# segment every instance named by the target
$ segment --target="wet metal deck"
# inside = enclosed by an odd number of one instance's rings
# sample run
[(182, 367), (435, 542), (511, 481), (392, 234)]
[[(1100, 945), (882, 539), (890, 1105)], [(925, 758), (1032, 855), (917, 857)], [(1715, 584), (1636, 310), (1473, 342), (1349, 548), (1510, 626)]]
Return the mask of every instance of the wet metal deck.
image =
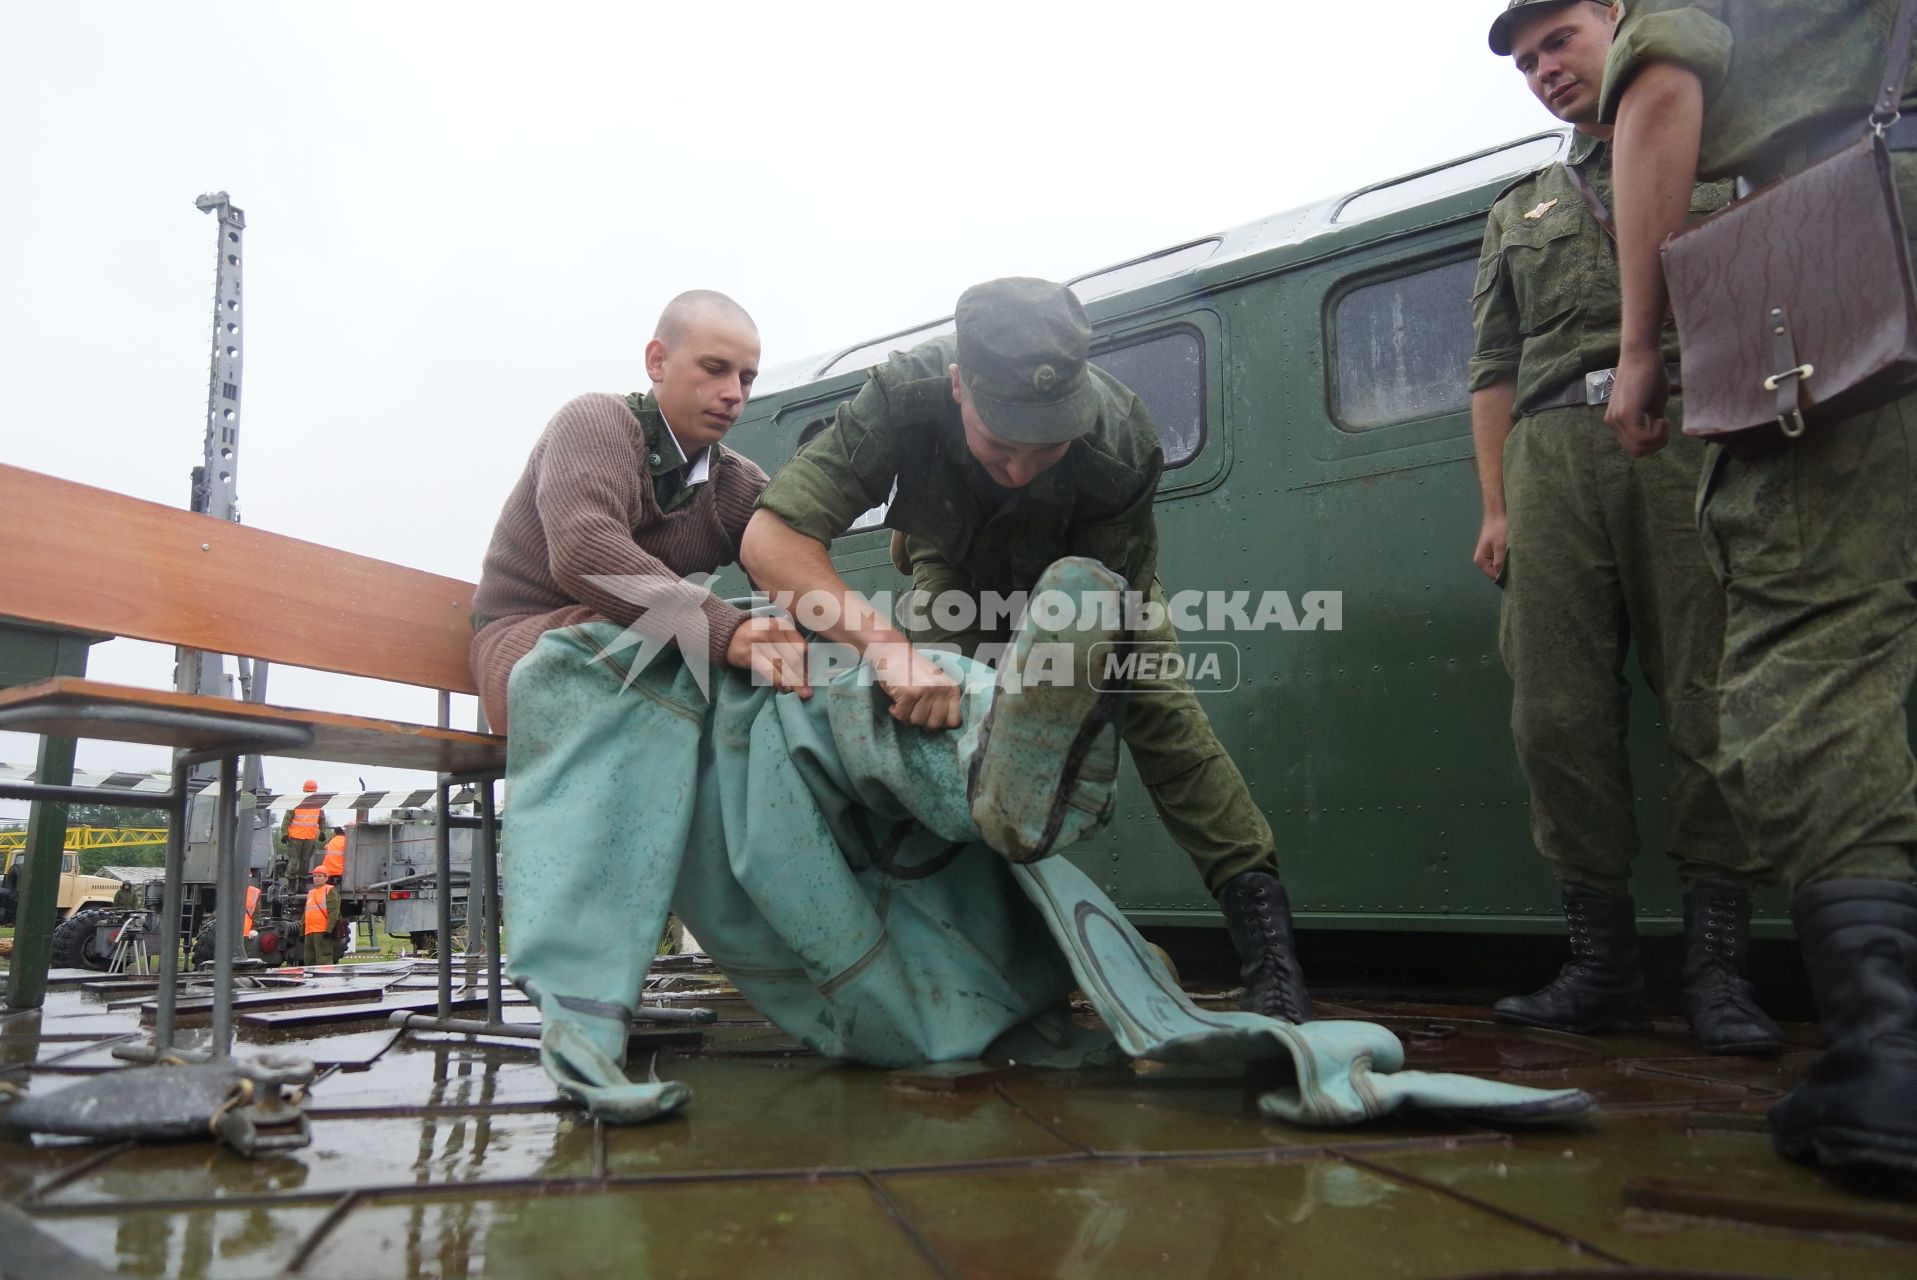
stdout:
[[(1606, 1105), (1586, 1130), (1513, 1133), (1422, 1120), (1331, 1132), (1298, 1129), (1258, 1118), (1242, 1074), (1149, 1065), (1068, 1075), (1027, 1071), (893, 1073), (829, 1063), (807, 1053), (734, 998), (719, 998), (702, 1046), (659, 1052), (658, 1073), (690, 1083), (695, 1097), (686, 1115), (633, 1129), (599, 1127), (557, 1099), (530, 1045), (398, 1034), (368, 1020), (289, 1035), (243, 1026), (243, 1048), (293, 1048), (326, 1065), (310, 1096), (313, 1145), (295, 1154), (247, 1160), (209, 1143), (156, 1148), (0, 1140), (0, 1274), (258, 1277), (284, 1271), (329, 1277), (706, 1276), (1064, 1277), (1626, 1275), (1909, 1277), (1917, 1274), (1917, 1208), (1904, 1189), (1863, 1192), (1777, 1160), (1761, 1127), (1764, 1109), (1809, 1063), (1810, 1032), (1793, 1027), (1794, 1050), (1773, 1063), (1701, 1057), (1675, 1023), (1646, 1035), (1597, 1039), (1495, 1028), (1480, 1008), (1321, 1002), (1326, 1015), (1376, 1017), (1405, 1038), (1412, 1067), (1469, 1071), (1542, 1086), (1580, 1085)], [(0, 1020), (0, 1078), (44, 1092), (116, 1065), (110, 1044), (140, 1034), (136, 999), (57, 984), (43, 1013)], [(318, 979), (346, 995), (366, 977)], [(392, 981), (412, 996), (426, 975)]]

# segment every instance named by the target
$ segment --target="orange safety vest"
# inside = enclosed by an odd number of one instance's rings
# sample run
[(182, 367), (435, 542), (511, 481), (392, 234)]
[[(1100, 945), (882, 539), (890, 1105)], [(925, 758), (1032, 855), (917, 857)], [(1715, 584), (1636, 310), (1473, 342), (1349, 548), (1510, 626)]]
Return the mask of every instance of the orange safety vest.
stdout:
[(327, 885), (313, 887), (307, 895), (304, 916), (304, 933), (309, 934), (322, 934), (328, 932), (329, 924), (326, 896), (333, 886)]
[(323, 814), (323, 809), (302, 807), (294, 810), (286, 832), (287, 839), (297, 840), (316, 840), (320, 833), (320, 824)]
[(242, 932), (246, 935), (251, 935), (254, 931), (254, 918), (261, 892), (260, 886), (249, 884), (246, 896), (246, 905)]
[(320, 868), (337, 881), (343, 878), (344, 864), (343, 856), (347, 840), (343, 834), (337, 834), (327, 843)]

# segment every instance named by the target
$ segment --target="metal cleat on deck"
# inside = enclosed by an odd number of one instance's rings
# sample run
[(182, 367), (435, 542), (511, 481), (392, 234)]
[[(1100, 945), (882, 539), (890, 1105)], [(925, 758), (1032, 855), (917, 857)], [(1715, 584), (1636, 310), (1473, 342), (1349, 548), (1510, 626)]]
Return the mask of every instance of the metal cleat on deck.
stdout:
[(24, 1135), (41, 1134), (115, 1141), (165, 1142), (216, 1139), (245, 1157), (307, 1147), (312, 1134), (302, 1106), (306, 1086), (316, 1077), (313, 1062), (289, 1056), (268, 1055), (248, 1060), (222, 1058), (197, 1064), (169, 1058), (158, 1065), (115, 1071), (42, 1096), (23, 1093), (0, 1109), (0, 1125)]

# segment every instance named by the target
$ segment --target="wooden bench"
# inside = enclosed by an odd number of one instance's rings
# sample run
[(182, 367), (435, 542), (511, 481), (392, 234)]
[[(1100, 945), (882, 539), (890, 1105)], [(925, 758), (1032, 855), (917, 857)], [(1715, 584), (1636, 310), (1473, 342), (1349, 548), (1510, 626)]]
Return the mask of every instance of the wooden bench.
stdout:
[[(68, 673), (0, 691), (0, 728), (43, 735), (41, 768), (32, 784), (0, 784), (5, 798), (167, 807), (170, 811), (158, 1050), (171, 1043), (173, 966), (177, 965), (187, 768), (200, 762), (222, 762), (221, 863), (217, 900), (222, 919), (234, 922), (245, 871), (235, 835), (238, 757), (256, 753), (438, 773), (441, 816), (453, 783), (481, 783), (483, 902), (497, 903), (492, 783), (504, 773), (505, 738), (447, 726), (450, 693), (477, 693), (468, 665), (472, 584), (0, 464), (0, 627), (77, 638), (122, 637), (439, 690), (441, 724), (428, 725), (104, 683)], [(100, 738), (174, 748), (174, 788), (166, 796), (69, 787), (74, 738)], [(7, 987), (9, 1005), (38, 1004), (48, 961), (44, 939), (50, 937), (54, 900), (33, 890), (48, 879), (30, 860), (20, 907), (21, 933)], [(238, 928), (218, 931), (216, 990), (225, 992)], [(215, 1050), (223, 1052), (230, 1037), (231, 1003), (215, 1012)], [(497, 998), (496, 918), (486, 930), (494, 1002)], [(442, 996), (450, 991), (450, 946), (440, 945)], [(442, 890), (446, 882), (446, 820), (438, 823)], [(29, 835), (30, 858), (45, 844), (61, 847), (57, 828), (45, 839)], [(441, 891), (442, 939), (449, 937), (450, 893)], [(56, 810), (47, 825), (64, 829), (64, 816)]]

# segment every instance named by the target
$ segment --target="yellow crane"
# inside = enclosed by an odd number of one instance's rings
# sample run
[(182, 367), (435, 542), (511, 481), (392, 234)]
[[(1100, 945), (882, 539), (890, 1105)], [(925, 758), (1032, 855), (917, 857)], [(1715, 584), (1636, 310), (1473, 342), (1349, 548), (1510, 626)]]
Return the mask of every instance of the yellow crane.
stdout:
[[(76, 852), (103, 849), (164, 844), (168, 835), (165, 828), (131, 828), (69, 827), (66, 834), (65, 849)], [(0, 865), (4, 864), (6, 854), (24, 847), (26, 836), (25, 827), (11, 830), (0, 830)]]

